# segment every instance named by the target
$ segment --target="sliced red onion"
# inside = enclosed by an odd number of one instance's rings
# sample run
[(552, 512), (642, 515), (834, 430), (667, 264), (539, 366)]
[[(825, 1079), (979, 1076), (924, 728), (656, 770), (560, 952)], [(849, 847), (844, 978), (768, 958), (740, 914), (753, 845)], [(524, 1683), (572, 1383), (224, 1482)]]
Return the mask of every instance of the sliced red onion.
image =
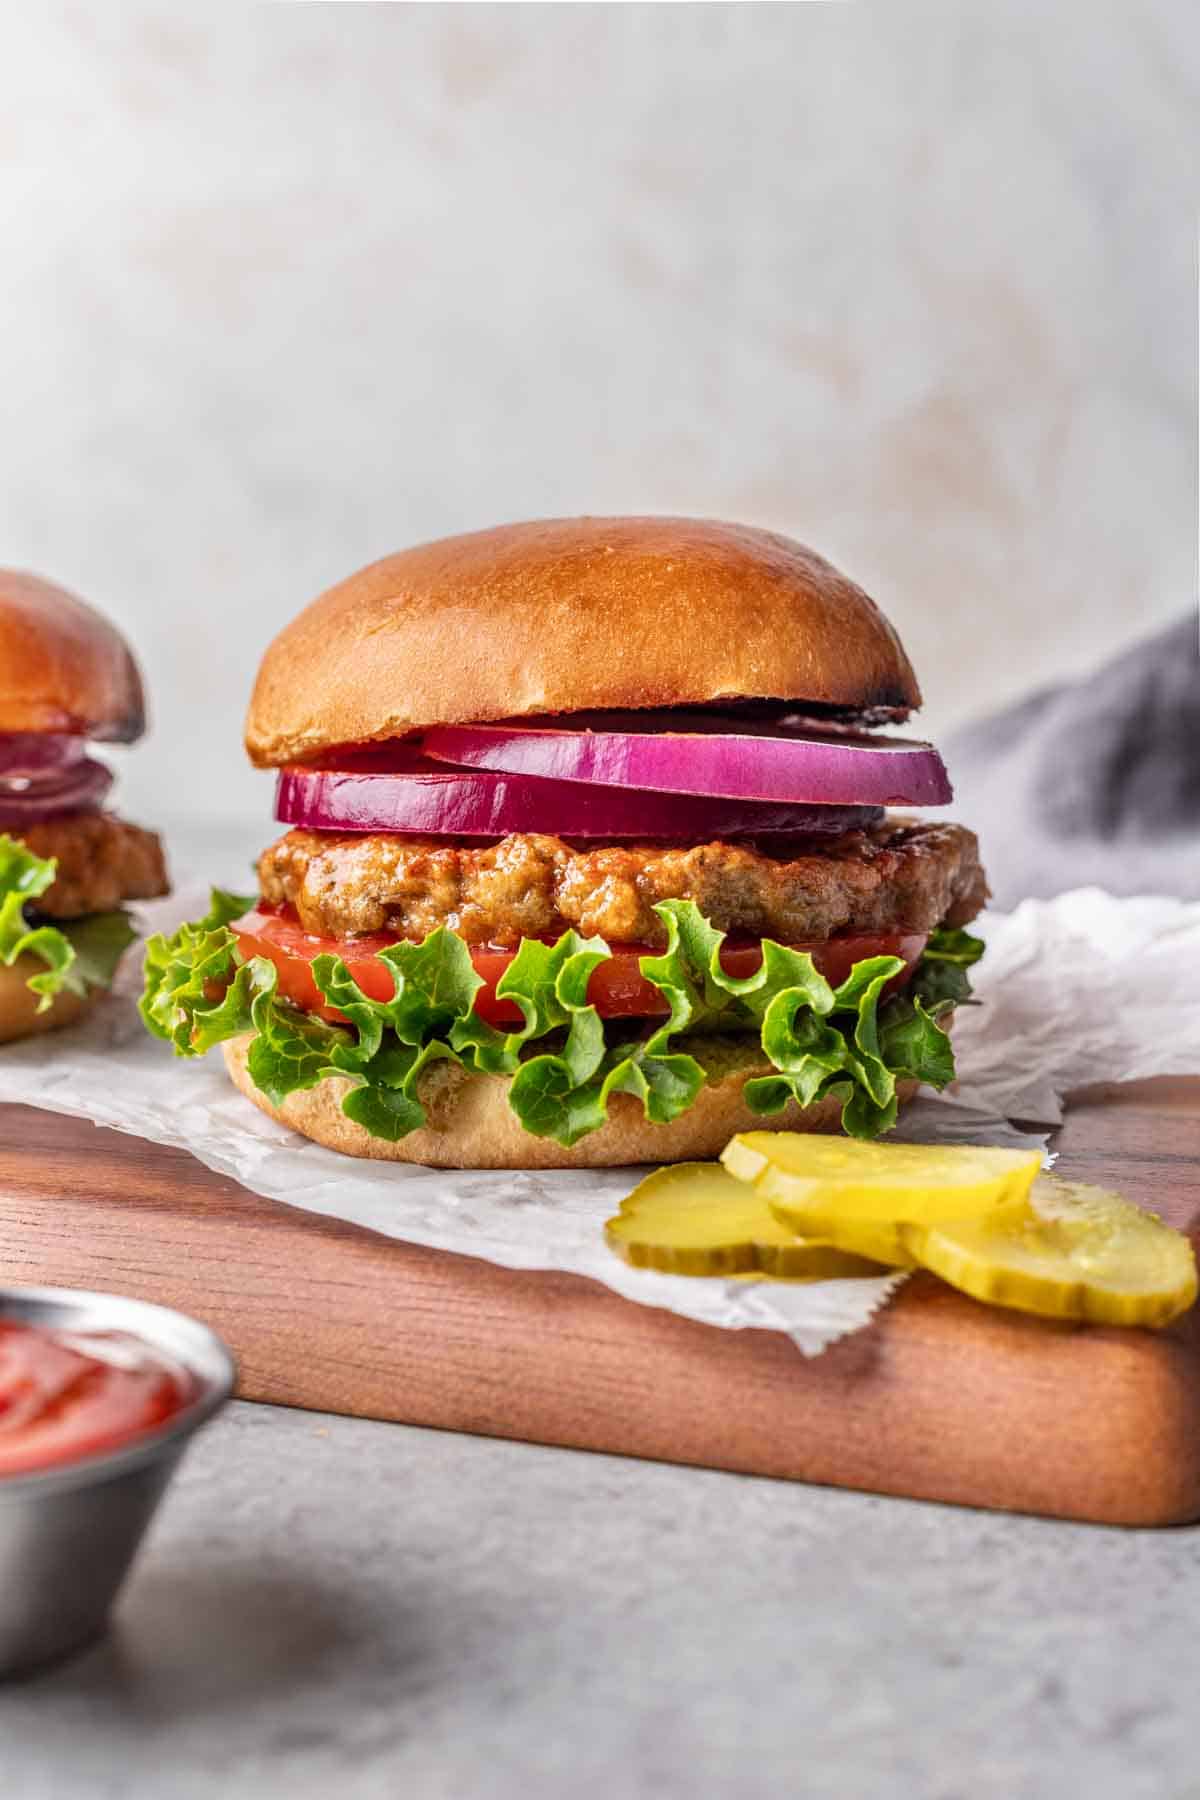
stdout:
[(0, 778), (38, 777), (57, 774), (85, 759), (86, 743), (82, 737), (43, 733), (0, 733)]
[(651, 733), (636, 729), (585, 731), (504, 725), (441, 726), (423, 733), (422, 750), (435, 760), (543, 779), (658, 792), (799, 805), (939, 805), (953, 796), (941, 757), (930, 744), (894, 738), (845, 734), (819, 736), (774, 726), (751, 732), (728, 732), (710, 729)]
[(385, 751), (346, 756), (340, 768), (285, 767), (279, 774), (275, 814), (281, 822), (317, 830), (495, 838), (514, 833), (536, 833), (580, 839), (632, 838), (683, 841), (755, 836), (827, 836), (872, 826), (881, 817), (879, 808), (771, 805), (629, 790), (472, 770), (450, 770), (401, 745)]
[(19, 829), (45, 819), (79, 811), (95, 809), (102, 803), (113, 783), (113, 774), (106, 766), (85, 758), (52, 777), (48, 772), (36, 777), (8, 773), (0, 778), (0, 830)]

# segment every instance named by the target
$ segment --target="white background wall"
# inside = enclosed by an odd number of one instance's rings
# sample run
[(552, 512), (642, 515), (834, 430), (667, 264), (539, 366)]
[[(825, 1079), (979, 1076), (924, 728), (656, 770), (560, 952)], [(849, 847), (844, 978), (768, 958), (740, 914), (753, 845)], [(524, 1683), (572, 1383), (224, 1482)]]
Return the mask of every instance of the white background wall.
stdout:
[(270, 635), (309, 597), (356, 566), (406, 542), (517, 516), (667, 509), (758, 521), (809, 539), (871, 588), (901, 628), (925, 684), (931, 732), (1098, 658), (1189, 603), (1195, 563), (1195, 233), (1200, 106), (1200, 27), (1192, 3), (973, 5), (325, 6), (208, 9), (11, 8), (0, 30), (4, 77), (0, 129), (0, 560), (54, 575), (111, 611), (137, 642), (155, 698), (155, 736), (125, 764), (125, 807), (145, 819), (266, 818), (270, 784), (243, 768), (238, 730), (255, 662)]

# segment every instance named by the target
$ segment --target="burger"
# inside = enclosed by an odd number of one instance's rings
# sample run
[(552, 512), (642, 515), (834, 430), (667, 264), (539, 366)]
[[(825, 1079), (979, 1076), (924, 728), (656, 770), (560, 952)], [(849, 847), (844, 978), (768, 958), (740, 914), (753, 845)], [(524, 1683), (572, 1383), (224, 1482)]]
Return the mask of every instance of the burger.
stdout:
[(114, 775), (88, 754), (89, 741), (131, 743), (145, 730), (145, 708), (139, 672), (124, 638), (106, 618), (61, 588), (30, 574), (0, 569), (0, 1043), (66, 1025), (77, 1019), (111, 984), (119, 959), (136, 935), (125, 904), (169, 892), (159, 837), (104, 810)]
[(255, 765), (278, 770), (276, 813), (285, 833), (260, 856), (257, 895), (215, 894), (208, 916), (148, 945), (143, 1018), (187, 1057), (221, 1045), (231, 1079), (260, 1110), (323, 1145), (357, 1156), (436, 1166), (561, 1168), (709, 1158), (749, 1126), (883, 1134), (920, 1082), (943, 1088), (955, 1071), (946, 1025), (982, 946), (963, 930), (988, 897), (974, 835), (958, 824), (922, 821), (911, 809), (945, 803), (952, 793), (935, 749), (884, 731), (921, 704), (916, 679), (894, 630), (865, 593), (809, 549), (773, 533), (714, 521), (639, 517), (536, 521), (444, 539), (381, 560), (319, 597), (267, 648), (250, 702), (245, 743)]

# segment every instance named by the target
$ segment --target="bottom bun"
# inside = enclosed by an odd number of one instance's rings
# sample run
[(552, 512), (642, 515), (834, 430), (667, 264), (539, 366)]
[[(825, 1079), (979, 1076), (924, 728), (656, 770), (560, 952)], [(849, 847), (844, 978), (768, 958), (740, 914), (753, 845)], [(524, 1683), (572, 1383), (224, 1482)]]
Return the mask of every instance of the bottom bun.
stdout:
[[(292, 1093), (277, 1107), (254, 1085), (245, 1063), (254, 1034), (246, 1034), (223, 1045), (226, 1066), (235, 1086), (263, 1112), (321, 1145), (356, 1157), (436, 1167), (518, 1169), (599, 1167), (714, 1159), (734, 1134), (751, 1129), (838, 1131), (842, 1104), (829, 1098), (805, 1109), (792, 1102), (783, 1111), (766, 1118), (751, 1112), (742, 1094), (747, 1081), (770, 1071), (766, 1063), (706, 1085), (686, 1113), (664, 1126), (646, 1120), (640, 1100), (622, 1093), (611, 1097), (608, 1122), (569, 1148), (526, 1131), (508, 1105), (506, 1077), (471, 1074), (455, 1086), (450, 1106), (429, 1108), (437, 1121), (393, 1142), (374, 1137), (342, 1112), (340, 1103), (352, 1084), (339, 1077), (327, 1077), (314, 1088)], [(897, 1083), (901, 1099), (910, 1099), (919, 1085), (914, 1080)]]
[(56, 995), (45, 1010), (38, 1011), (41, 996), (28, 987), (29, 977), (46, 972), (46, 965), (37, 957), (27, 954), (17, 958), (11, 966), (0, 968), (0, 1044), (70, 1025), (90, 1009), (101, 990), (96, 990), (84, 998), (65, 990)]

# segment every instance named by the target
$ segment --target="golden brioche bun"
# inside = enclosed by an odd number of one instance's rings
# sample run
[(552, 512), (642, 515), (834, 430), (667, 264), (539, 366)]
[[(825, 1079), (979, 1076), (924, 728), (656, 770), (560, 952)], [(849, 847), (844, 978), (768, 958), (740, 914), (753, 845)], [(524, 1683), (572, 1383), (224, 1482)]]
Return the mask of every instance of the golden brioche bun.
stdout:
[[(456, 1087), (451, 1104), (436, 1122), (393, 1143), (373, 1136), (343, 1113), (341, 1103), (351, 1084), (339, 1077), (328, 1077), (311, 1089), (294, 1092), (277, 1107), (253, 1084), (245, 1063), (254, 1034), (245, 1034), (222, 1045), (227, 1069), (236, 1087), (264, 1113), (323, 1146), (360, 1158), (437, 1167), (491, 1169), (569, 1169), (713, 1159), (736, 1132), (775, 1129), (833, 1132), (839, 1129), (841, 1102), (826, 1099), (805, 1110), (794, 1103), (767, 1119), (750, 1111), (741, 1093), (747, 1080), (768, 1070), (748, 1070), (705, 1086), (690, 1109), (666, 1126), (647, 1122), (639, 1099), (619, 1093), (610, 1099), (608, 1123), (568, 1148), (525, 1131), (508, 1104), (506, 1078), (473, 1074)], [(910, 1099), (919, 1084), (908, 1080), (897, 1084), (903, 1101)]]
[(54, 996), (49, 1007), (42, 1011), (38, 1011), (40, 996), (28, 987), (29, 977), (45, 971), (46, 965), (38, 958), (28, 954), (18, 957), (11, 966), (0, 966), (0, 1044), (71, 1025), (90, 1008), (102, 990), (96, 990), (84, 998), (65, 990)]
[(62, 588), (31, 574), (0, 569), (0, 732), (68, 733), (108, 741), (133, 742), (145, 728), (144, 696), (138, 670), (122, 634), (102, 615)]
[(332, 746), (397, 737), (428, 726), (579, 711), (710, 704), (749, 699), (807, 702), (901, 719), (921, 703), (915, 676), (893, 628), (864, 592), (811, 550), (776, 533), (704, 519), (628, 517), (552, 520), (510, 525), (425, 544), (378, 561), (322, 595), (277, 636), (262, 660), (246, 723), (246, 747), (254, 764), (265, 767), (314, 758)]

